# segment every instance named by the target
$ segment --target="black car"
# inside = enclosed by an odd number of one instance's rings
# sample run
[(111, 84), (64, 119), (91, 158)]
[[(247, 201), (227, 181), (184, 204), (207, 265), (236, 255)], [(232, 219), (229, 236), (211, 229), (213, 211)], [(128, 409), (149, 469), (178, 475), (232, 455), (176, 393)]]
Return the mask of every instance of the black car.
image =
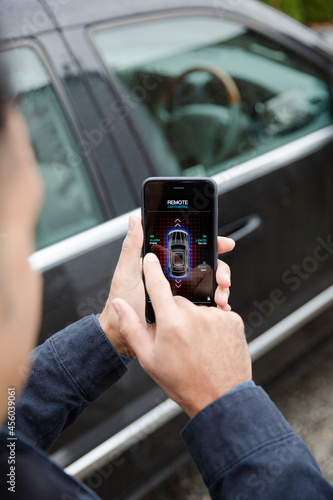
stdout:
[[(219, 188), (219, 235), (231, 235), (237, 242), (236, 249), (224, 258), (232, 268), (231, 306), (244, 317), (256, 381), (264, 385), (331, 335), (333, 292), (332, 204), (333, 200), (333, 51), (316, 34), (285, 16), (254, 0), (123, 0), (1, 0), (2, 56), (11, 67), (13, 96), (26, 118), (41, 172), (46, 186), (46, 197), (36, 233), (37, 250), (31, 257), (31, 266), (44, 274), (44, 310), (40, 341), (86, 315), (102, 312), (130, 213), (139, 214), (141, 181), (150, 176), (213, 176)], [(127, 375), (88, 409), (75, 425), (62, 434), (51, 450), (54, 459), (71, 473), (83, 479), (104, 498), (139, 498), (188, 456), (178, 434), (187, 419), (134, 361)]]
[(177, 230), (173, 230), (168, 233), (168, 272), (171, 277), (179, 278), (179, 277), (183, 278), (187, 276), (189, 272), (189, 239), (187, 231), (179, 229)]

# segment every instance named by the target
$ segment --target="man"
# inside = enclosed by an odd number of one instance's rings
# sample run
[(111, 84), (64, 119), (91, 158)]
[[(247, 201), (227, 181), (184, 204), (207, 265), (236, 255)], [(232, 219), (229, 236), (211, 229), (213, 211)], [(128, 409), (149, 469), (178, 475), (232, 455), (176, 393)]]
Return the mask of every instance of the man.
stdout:
[[(191, 420), (183, 432), (183, 437), (195, 460), (214, 499), (333, 498), (333, 490), (323, 477), (311, 453), (294, 433), (265, 393), (251, 382), (251, 364), (241, 319), (227, 304), (230, 273), (226, 265), (219, 261), (217, 273), (216, 308), (197, 307), (183, 298), (173, 297), (156, 257), (150, 253), (145, 259), (144, 270), (147, 286), (157, 318), (156, 326), (146, 324), (144, 316), (144, 292), (140, 260), (142, 229), (139, 219), (131, 218), (128, 232), (111, 286), (109, 299), (100, 317), (90, 316), (57, 333), (28, 355), (36, 341), (41, 315), (41, 278), (30, 270), (27, 259), (34, 249), (34, 230), (42, 198), (42, 188), (24, 122), (18, 111), (6, 102), (4, 89), (0, 89), (0, 233), (2, 237), (0, 249), (0, 417), (4, 425), (0, 438), (0, 498), (64, 500), (69, 499), (96, 499), (95, 495), (82, 484), (67, 475), (49, 459), (43, 450), (47, 450), (62, 431), (75, 421), (87, 405), (97, 398), (126, 372), (126, 364), (137, 355), (142, 366), (156, 381), (188, 414)], [(235, 243), (225, 238), (218, 238), (219, 253), (230, 251)], [(30, 375), (26, 387), (20, 396), (30, 370)]]

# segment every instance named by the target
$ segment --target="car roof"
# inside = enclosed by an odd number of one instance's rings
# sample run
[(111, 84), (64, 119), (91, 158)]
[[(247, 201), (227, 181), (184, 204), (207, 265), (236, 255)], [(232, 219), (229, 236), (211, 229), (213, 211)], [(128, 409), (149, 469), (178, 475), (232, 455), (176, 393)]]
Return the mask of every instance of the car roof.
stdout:
[(232, 18), (241, 22), (245, 22), (254, 29), (264, 27), (267, 32), (277, 32), (284, 36), (297, 41), (328, 56), (333, 58), (333, 49), (311, 30), (296, 22), (287, 16), (256, 0), (183, 0), (44, 0), (1, 0), (0, 13), (2, 38), (9, 39), (20, 38), (55, 29), (64, 30), (76, 27), (111, 21), (130, 16), (154, 14), (174, 10), (179, 11), (192, 9), (211, 10), (218, 16)]
[(47, 31), (55, 29), (54, 21), (46, 14), (45, 9), (37, 0), (1, 0), (0, 5), (0, 20), (1, 37), (7, 40), (32, 36), (42, 31)]
[[(313, 40), (321, 40), (316, 35), (291, 19), (268, 6), (256, 0), (235, 1), (225, 0), (96, 0), (42, 0), (1, 0), (0, 13), (0, 20), (10, 18), (13, 31), (19, 32), (22, 25), (29, 25), (33, 32), (52, 28), (55, 22), (62, 29), (71, 26), (85, 25), (131, 15), (146, 14), (174, 9), (207, 8), (213, 9), (218, 15), (223, 16), (227, 14), (237, 13), (249, 19), (258, 20), (275, 28), (278, 20), (280, 30), (287, 30), (290, 35), (294, 32), (301, 37), (305, 37), (305, 33), (310, 37), (312, 33)], [(6, 21), (1, 28), (7, 31), (11, 30)], [(47, 23), (45, 13), (50, 15)]]

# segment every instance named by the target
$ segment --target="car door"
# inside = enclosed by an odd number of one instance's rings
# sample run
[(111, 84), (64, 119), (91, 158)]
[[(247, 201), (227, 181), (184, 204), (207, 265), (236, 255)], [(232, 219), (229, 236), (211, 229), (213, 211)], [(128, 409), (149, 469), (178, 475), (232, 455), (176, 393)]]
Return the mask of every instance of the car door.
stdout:
[(328, 68), (319, 67), (302, 55), (292, 52), (289, 47), (262, 34), (263, 28), (257, 20), (258, 32), (237, 21), (237, 16), (218, 16), (216, 10), (205, 9), (205, 14), (185, 9), (180, 12), (159, 13), (92, 26), (90, 37), (102, 62), (109, 72), (112, 85), (122, 93), (124, 101), (130, 108), (142, 139), (154, 162), (157, 175), (211, 175), (219, 185), (219, 234), (233, 235), (237, 247), (226, 259), (232, 270), (231, 306), (244, 318), (249, 342), (260, 336), (328, 287), (332, 277), (331, 239), (332, 219), (331, 211), (332, 185), (331, 157), (333, 132)]

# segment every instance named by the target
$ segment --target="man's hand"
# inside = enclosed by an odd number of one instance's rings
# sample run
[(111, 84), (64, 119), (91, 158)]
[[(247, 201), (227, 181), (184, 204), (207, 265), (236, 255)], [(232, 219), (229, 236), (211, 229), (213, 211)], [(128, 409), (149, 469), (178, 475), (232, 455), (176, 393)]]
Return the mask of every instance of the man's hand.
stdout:
[[(112, 280), (110, 292), (107, 302), (103, 311), (99, 317), (100, 324), (103, 331), (114, 347), (119, 353), (132, 358), (136, 357), (134, 352), (120, 333), (118, 317), (112, 305), (112, 300), (116, 298), (122, 298), (134, 309), (143, 325), (147, 326), (145, 318), (145, 296), (144, 287), (142, 279), (142, 270), (141, 251), (143, 243), (143, 232), (140, 220), (136, 216), (131, 216), (129, 220), (129, 227), (127, 235), (123, 243), (122, 249), (116, 269)], [(231, 309), (228, 303), (230, 282), (230, 270), (227, 264), (219, 260), (216, 274), (217, 286), (215, 294), (215, 300), (218, 308), (228, 311)], [(232, 239), (223, 237), (218, 237), (218, 254), (229, 252), (234, 248), (235, 243)]]
[(127, 344), (120, 332), (118, 317), (112, 306), (112, 300), (117, 297), (123, 298), (132, 306), (138, 315), (142, 323), (146, 325), (145, 314), (145, 295), (144, 286), (142, 278), (142, 267), (141, 252), (143, 244), (143, 232), (141, 222), (137, 217), (131, 216), (129, 220), (128, 232), (124, 240), (121, 253), (111, 283), (110, 293), (103, 311), (99, 317), (100, 324), (103, 331), (117, 352), (134, 359), (136, 356), (134, 352)]
[(148, 328), (133, 308), (124, 300), (118, 297), (112, 303), (120, 319), (120, 330), (126, 342), (136, 354), (142, 367), (160, 386), (168, 395), (181, 406), (191, 418), (206, 406), (239, 384), (252, 379), (251, 361), (245, 337), (243, 321), (236, 313), (223, 311), (211, 307), (197, 306), (181, 296), (174, 297), (155, 254), (147, 254), (144, 261), (144, 271), (147, 289), (155, 312), (156, 324)]

